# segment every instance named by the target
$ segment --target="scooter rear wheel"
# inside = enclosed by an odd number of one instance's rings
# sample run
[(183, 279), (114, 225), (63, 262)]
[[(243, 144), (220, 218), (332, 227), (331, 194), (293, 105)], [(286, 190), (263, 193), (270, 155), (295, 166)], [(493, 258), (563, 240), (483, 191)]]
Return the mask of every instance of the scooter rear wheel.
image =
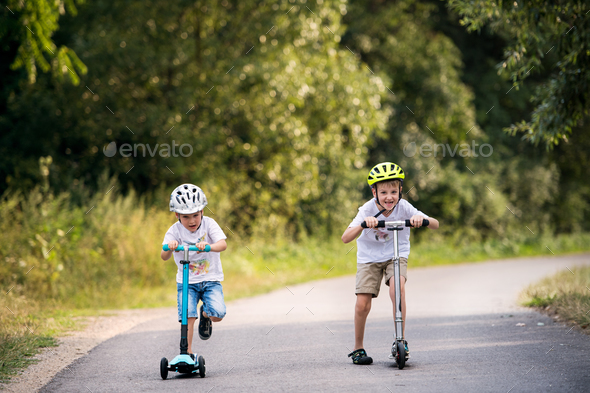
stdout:
[(399, 369), (403, 369), (405, 366), (406, 355), (405, 346), (403, 341), (399, 341), (396, 345), (397, 345), (397, 355), (396, 359), (397, 363)]
[(206, 370), (205, 365), (205, 358), (204, 360), (203, 356), (199, 356), (198, 359), (198, 365), (199, 373), (201, 378), (205, 378), (205, 374)]
[(164, 380), (166, 380), (168, 375), (168, 361), (165, 357), (161, 359), (160, 366), (160, 370), (161, 378)]

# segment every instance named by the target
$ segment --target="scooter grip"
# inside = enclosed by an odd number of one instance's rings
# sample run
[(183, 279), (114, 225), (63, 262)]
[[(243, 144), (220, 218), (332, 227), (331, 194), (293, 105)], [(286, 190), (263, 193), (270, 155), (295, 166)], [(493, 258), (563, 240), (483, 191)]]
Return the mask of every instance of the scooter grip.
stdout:
[[(425, 218), (424, 217), (422, 224), (422, 226), (429, 226), (429, 220)], [(405, 226), (408, 227), (414, 227), (411, 224), (409, 218), (408, 220), (407, 218)]]
[[(202, 251), (200, 252), (204, 251), (199, 249), (195, 246), (191, 246), (193, 245), (189, 246), (189, 251)], [(184, 247), (183, 245), (179, 245), (176, 249), (175, 251), (184, 251)], [(166, 244), (164, 245), (163, 246), (163, 250), (166, 251), (170, 251), (170, 249), (168, 245)], [(209, 252), (211, 249), (210, 245), (206, 245), (205, 248), (204, 252)]]
[[(385, 227), (385, 222), (384, 220), (379, 220), (378, 223), (379, 224), (375, 227)], [(365, 221), (364, 220), (361, 224), (361, 227), (364, 228), (368, 228)]]

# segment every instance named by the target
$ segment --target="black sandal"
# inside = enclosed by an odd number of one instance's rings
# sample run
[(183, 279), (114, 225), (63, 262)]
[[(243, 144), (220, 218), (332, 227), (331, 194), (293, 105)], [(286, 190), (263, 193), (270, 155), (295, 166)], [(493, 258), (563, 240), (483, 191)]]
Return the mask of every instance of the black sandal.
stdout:
[(367, 365), (373, 363), (373, 359), (367, 355), (367, 354), (365, 350), (361, 348), (354, 351), (349, 354), (348, 353), (348, 357), (352, 357), (352, 360), (354, 364), (363, 365)]
[(199, 313), (200, 321), (199, 319), (198, 331), (199, 337), (203, 340), (207, 340), (211, 337), (212, 331), (212, 322), (210, 318), (208, 318), (204, 317), (203, 310), (203, 305), (201, 305)]

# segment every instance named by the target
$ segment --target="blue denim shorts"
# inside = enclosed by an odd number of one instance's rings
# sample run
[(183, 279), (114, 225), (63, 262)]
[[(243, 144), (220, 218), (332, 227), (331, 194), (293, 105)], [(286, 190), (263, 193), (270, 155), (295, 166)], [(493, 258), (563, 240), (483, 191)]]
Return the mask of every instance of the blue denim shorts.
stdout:
[[(226, 307), (224, 301), (222, 286), (219, 281), (205, 281), (203, 282), (188, 285), (188, 311), (187, 318), (198, 318), (198, 312), (197, 307), (199, 300), (203, 302), (204, 312), (211, 317), (223, 318), (226, 314)], [(180, 323), (182, 316), (182, 284), (177, 282), (177, 293), (178, 319)]]

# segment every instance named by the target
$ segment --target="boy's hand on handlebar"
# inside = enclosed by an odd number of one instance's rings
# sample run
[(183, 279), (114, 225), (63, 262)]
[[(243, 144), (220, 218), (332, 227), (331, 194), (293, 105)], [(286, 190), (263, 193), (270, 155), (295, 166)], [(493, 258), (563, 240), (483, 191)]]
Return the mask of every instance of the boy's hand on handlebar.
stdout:
[(377, 227), (378, 223), (378, 222), (377, 218), (370, 216), (365, 218), (365, 223), (368, 229), (369, 228), (373, 228)]
[(168, 243), (168, 247), (170, 251), (175, 251), (178, 246), (178, 242), (176, 241), (172, 241)]
[(411, 217), (410, 220), (411, 225), (415, 228), (419, 228), (421, 227), (423, 223), (424, 217), (420, 215), (415, 215)]
[(201, 242), (194, 245), (200, 250), (204, 250), (202, 251), (197, 251), (197, 253), (206, 252), (204, 251), (206, 246), (210, 244), (206, 242)]

